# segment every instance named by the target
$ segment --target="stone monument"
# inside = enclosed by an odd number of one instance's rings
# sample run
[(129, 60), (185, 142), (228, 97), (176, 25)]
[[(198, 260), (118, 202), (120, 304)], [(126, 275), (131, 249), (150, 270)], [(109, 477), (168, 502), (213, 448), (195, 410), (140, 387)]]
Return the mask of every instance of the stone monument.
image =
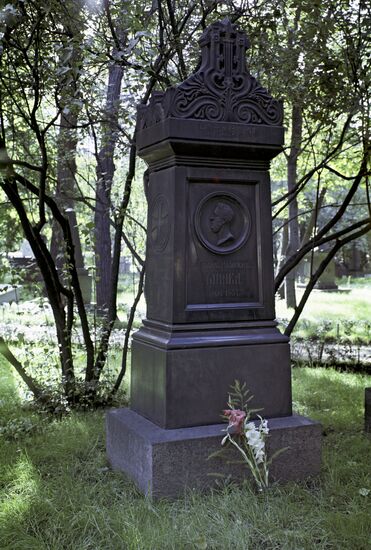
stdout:
[(77, 274), (84, 303), (87, 305), (91, 303), (92, 289), (92, 277), (84, 265), (84, 261), (78, 229), (76, 214), (72, 207), (68, 207), (63, 211), (69, 220), (74, 248), (76, 267)]
[[(338, 291), (339, 288), (335, 280), (335, 262), (333, 258), (319, 278), (314, 288), (318, 290), (329, 291)], [(326, 259), (328, 252), (325, 250), (320, 250), (316, 249), (314, 253), (313, 260), (313, 272), (315, 272), (318, 268), (322, 262), (322, 261)]]
[(107, 455), (113, 468), (126, 472), (143, 492), (156, 496), (177, 496), (187, 487), (205, 488), (214, 482), (213, 473), (231, 474), (236, 480), (246, 476), (246, 468), (240, 465), (232, 467), (216, 459), (207, 462), (208, 455), (220, 447), (222, 435), (221, 412), (226, 407), (227, 393), (236, 379), (246, 383), (254, 397), (252, 407), (260, 407), (271, 428), (270, 452), (277, 448), (290, 446), (272, 466), (273, 479), (300, 479), (320, 471), (320, 424), (292, 414), (290, 354), (288, 338), (278, 331), (275, 320), (269, 163), (281, 151), (284, 139), (282, 103), (271, 97), (246, 68), (245, 53), (249, 44), (246, 35), (227, 19), (209, 26), (201, 36), (201, 67), (184, 82), (162, 93), (154, 92), (148, 106), (140, 107), (137, 140), (139, 153), (149, 166), (146, 283), (147, 317), (132, 341), (131, 408), (110, 411), (107, 416)]

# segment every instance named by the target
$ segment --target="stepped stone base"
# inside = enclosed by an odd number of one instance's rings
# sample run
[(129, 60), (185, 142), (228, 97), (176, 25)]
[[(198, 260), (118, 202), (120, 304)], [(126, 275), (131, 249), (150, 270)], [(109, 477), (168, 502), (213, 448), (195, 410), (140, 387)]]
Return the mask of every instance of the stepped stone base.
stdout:
[[(221, 476), (236, 482), (242, 482), (249, 474), (247, 467), (242, 464), (231, 464), (219, 457), (208, 459), (211, 454), (221, 449), (221, 441), (227, 424), (220, 424), (174, 429), (164, 429), (156, 425), (129, 409), (114, 409), (108, 412), (106, 420), (107, 458), (112, 468), (125, 473), (143, 493), (156, 498), (174, 498), (182, 496), (186, 489), (206, 490), (212, 487)], [(321, 425), (305, 417), (293, 415), (288, 417), (274, 418), (268, 420), (270, 435), (268, 439), (268, 457), (277, 450), (288, 446), (287, 450), (274, 459), (270, 469), (270, 480), (279, 482), (298, 481), (319, 474), (321, 461)], [(234, 458), (240, 460), (239, 455), (235, 453)]]

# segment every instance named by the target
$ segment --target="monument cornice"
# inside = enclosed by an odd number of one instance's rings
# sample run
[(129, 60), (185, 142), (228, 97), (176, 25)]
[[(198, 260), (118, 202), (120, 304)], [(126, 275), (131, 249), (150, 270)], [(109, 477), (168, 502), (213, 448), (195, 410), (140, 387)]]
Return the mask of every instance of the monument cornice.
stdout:
[(146, 159), (150, 167), (150, 171), (158, 171), (169, 168), (185, 166), (190, 167), (211, 168), (216, 170), (221, 169), (247, 170), (254, 171), (267, 171), (270, 167), (270, 161), (266, 159), (250, 158), (238, 158), (224, 157), (219, 155), (211, 156), (182, 155), (178, 154), (159, 156), (151, 155), (151, 150), (146, 150), (147, 155)]
[(174, 324), (168, 329), (165, 324), (148, 322), (140, 330), (133, 335), (133, 340), (144, 344), (157, 346), (160, 349), (182, 349), (180, 350), (228, 346), (282, 344), (287, 344), (289, 338), (281, 334), (272, 322), (266, 326), (261, 323), (256, 327), (246, 327), (241, 329), (241, 327), (226, 326), (222, 328), (211, 330), (207, 330), (199, 328), (195, 325), (191, 327), (184, 325), (183, 329), (174, 330)]
[(138, 132), (137, 137), (137, 147), (142, 157), (146, 158), (148, 148), (154, 147), (159, 148), (162, 144), (169, 143), (174, 150), (181, 149), (183, 153), (188, 150), (192, 152), (192, 144), (196, 144), (198, 153), (200, 152), (197, 146), (204, 146), (211, 156), (216, 149), (219, 157), (222, 149), (225, 157), (250, 154), (263, 158), (271, 159), (281, 152), (284, 139), (284, 130), (282, 126), (248, 125), (234, 123), (191, 120), (181, 120), (173, 118), (168, 118)]

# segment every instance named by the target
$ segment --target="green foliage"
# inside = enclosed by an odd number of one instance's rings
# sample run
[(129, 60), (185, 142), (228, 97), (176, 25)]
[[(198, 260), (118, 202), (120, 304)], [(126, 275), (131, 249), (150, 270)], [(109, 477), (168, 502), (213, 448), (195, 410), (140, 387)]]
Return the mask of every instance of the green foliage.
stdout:
[[(321, 421), (324, 427), (322, 472), (320, 477), (301, 484), (291, 483), (285, 486), (277, 486), (258, 496), (248, 484), (241, 488), (225, 485), (207, 495), (190, 492), (176, 502), (151, 502), (141, 496), (128, 479), (109, 470), (106, 464), (104, 438), (104, 413), (99, 411), (82, 414), (75, 412), (41, 432), (32, 434), (21, 441), (0, 442), (0, 543), (3, 550), (46, 549), (94, 549), (98, 550), (130, 548), (134, 549), (233, 548), (239, 549), (284, 548), (290, 550), (302, 548), (355, 550), (368, 548), (371, 535), (369, 516), (371, 481), (369, 469), (370, 439), (363, 434), (363, 387), (371, 385), (371, 378), (320, 369), (294, 369), (293, 393), (296, 411)], [(2, 403), (4, 378), (11, 385), (10, 369), (1, 365), (2, 373), (0, 397)], [(17, 399), (8, 384), (5, 395)]]
[[(132, 159), (137, 104), (148, 100), (151, 91), (164, 89), (185, 79), (197, 65), (199, 35), (207, 24), (227, 16), (248, 32), (252, 46), (248, 53), (250, 69), (271, 92), (285, 102), (285, 125), (292, 131), (291, 112), (294, 105), (301, 105), (304, 124), (298, 176), (303, 177), (314, 169), (298, 196), (301, 235), (305, 232), (316, 204), (317, 189), (327, 189), (325, 203), (318, 215), (317, 225), (321, 226), (334, 215), (347, 193), (352, 177), (358, 170), (367, 129), (367, 75), (365, 42), (368, 22), (362, 3), (330, 0), (321, 2), (275, 1), (244, 2), (239, 6), (230, 1), (157, 3), (151, 0), (96, 2), (82, 2), (78, 0), (39, 2), (31, 1), (3, 5), (0, 11), (0, 37), (1, 133), (0, 184), (14, 172), (18, 178), (15, 185), (23, 207), (10, 208), (9, 198), (0, 190), (0, 251), (8, 251), (20, 243), (20, 211), (27, 215), (30, 226), (39, 230), (51, 252), (50, 238), (55, 232), (55, 217), (48, 203), (42, 203), (43, 192), (56, 200), (62, 214), (75, 212), (86, 266), (97, 282), (102, 279), (96, 271), (94, 248), (99, 238), (94, 232), (94, 209), (100, 204), (96, 194), (100, 154), (114, 140), (112, 178), (109, 182), (107, 214), (111, 213), (112, 233), (121, 231), (119, 222), (124, 217), (123, 230), (125, 237), (121, 252), (134, 255), (137, 268), (145, 255), (146, 205), (143, 189), (143, 164)], [(91, 314), (83, 334), (92, 333), (94, 351), (86, 337), (86, 372), (96, 373), (106, 358), (104, 353), (98, 358), (97, 349), (105, 350), (110, 343), (103, 341), (108, 331), (97, 330), (96, 318)], [(61, 323), (57, 332), (65, 356), (45, 357), (42, 367), (46, 370), (59, 359), (62, 363), (59, 375), (62, 384), (73, 386), (73, 357), (69, 357), (70, 334)], [(66, 286), (53, 310), (56, 325), (64, 315), (65, 296), (76, 296), (68, 269), (73, 264), (65, 249), (54, 257), (55, 264), (62, 260), (59, 284)], [(110, 133), (111, 115), (107, 79), (112, 67), (122, 70), (123, 82), (116, 106), (118, 122)], [(355, 216), (366, 216), (365, 187), (363, 181), (337, 228), (350, 226)], [(287, 169), (287, 155), (275, 161), (273, 175), (280, 182), (275, 190), (275, 199), (281, 196)], [(338, 146), (330, 167), (340, 172), (340, 176), (321, 163), (328, 151)], [(287, 209), (284, 204), (275, 227), (280, 240)], [(73, 315), (65, 324), (77, 332), (82, 322)], [(352, 116), (342, 139), (343, 127), (348, 115)], [(15, 276), (7, 270), (6, 277), (14, 284)], [(63, 188), (69, 168), (71, 182)], [(0, 268), (0, 283), (7, 268)], [(365, 251), (369, 245), (365, 238), (362, 244)], [(126, 316), (132, 305), (124, 306)], [(122, 206), (131, 195), (128, 207)], [(68, 312), (74, 311), (70, 302)]]
[(310, 338), (314, 341), (325, 341), (333, 343), (342, 344), (352, 343), (369, 346), (371, 342), (371, 325), (370, 321), (363, 319), (337, 320), (327, 320), (319, 318), (316, 322), (312, 320), (302, 319), (298, 324), (295, 333), (296, 339), (301, 339)]
[[(315, 362), (324, 362), (326, 354), (328, 364), (343, 362), (356, 365), (364, 360), (364, 356), (360, 353), (362, 346), (370, 346), (371, 342), (370, 306), (371, 294), (368, 280), (357, 279), (347, 288), (349, 292), (341, 293), (318, 291), (312, 293), (292, 336), (294, 351), (298, 348), (296, 355), (304, 355), (303, 359)], [(290, 314), (285, 305), (283, 300), (277, 300), (276, 305), (277, 315), (284, 327)], [(340, 287), (344, 286), (340, 282)]]
[(38, 422), (34, 423), (31, 418), (21, 418), (19, 419), (13, 419), (9, 420), (6, 424), (0, 427), (0, 439), (2, 438), (6, 440), (17, 440), (21, 439), (26, 436), (32, 434), (39, 429), (40, 425)]
[[(371, 367), (369, 350), (371, 343), (371, 325), (369, 319), (369, 283), (360, 279), (349, 287), (350, 293), (328, 293), (323, 291), (313, 292), (291, 337), (291, 350), (293, 359), (299, 364), (308, 362), (312, 365), (337, 366), (337, 368), (355, 370), (361, 372), (369, 372)], [(290, 315), (281, 299), (277, 303), (277, 310), (282, 331), (285, 327), (288, 321), (283, 318)]]
[(235, 380), (234, 385), (230, 389), (228, 393), (228, 405), (230, 409), (239, 409), (245, 411), (246, 413), (248, 409), (250, 413), (255, 412), (248, 408), (248, 404), (253, 398), (248, 388), (247, 387), (246, 382), (241, 385), (240, 380)]

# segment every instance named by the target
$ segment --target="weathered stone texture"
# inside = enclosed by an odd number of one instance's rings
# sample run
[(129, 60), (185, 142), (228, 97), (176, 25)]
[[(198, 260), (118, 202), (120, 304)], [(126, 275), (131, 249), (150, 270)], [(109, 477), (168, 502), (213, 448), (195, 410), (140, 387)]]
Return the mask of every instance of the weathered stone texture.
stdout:
[[(190, 489), (207, 490), (214, 486), (217, 479), (222, 479), (240, 482), (250, 476), (245, 464), (231, 464), (219, 457), (209, 459), (211, 454), (221, 449), (221, 441), (225, 433), (226, 424), (220, 424), (171, 430), (160, 428), (129, 409), (116, 409), (107, 413), (107, 451), (110, 464), (113, 469), (125, 472), (143, 493), (156, 497), (176, 498), (183, 495), (185, 490)], [(294, 416), (268, 420), (270, 434), (268, 440), (268, 456), (279, 449), (288, 448), (273, 461), (270, 471), (270, 480), (275, 481), (299, 481), (320, 472), (321, 440), (321, 425), (301, 416)], [(240, 460), (238, 453), (233, 453), (230, 458)]]

